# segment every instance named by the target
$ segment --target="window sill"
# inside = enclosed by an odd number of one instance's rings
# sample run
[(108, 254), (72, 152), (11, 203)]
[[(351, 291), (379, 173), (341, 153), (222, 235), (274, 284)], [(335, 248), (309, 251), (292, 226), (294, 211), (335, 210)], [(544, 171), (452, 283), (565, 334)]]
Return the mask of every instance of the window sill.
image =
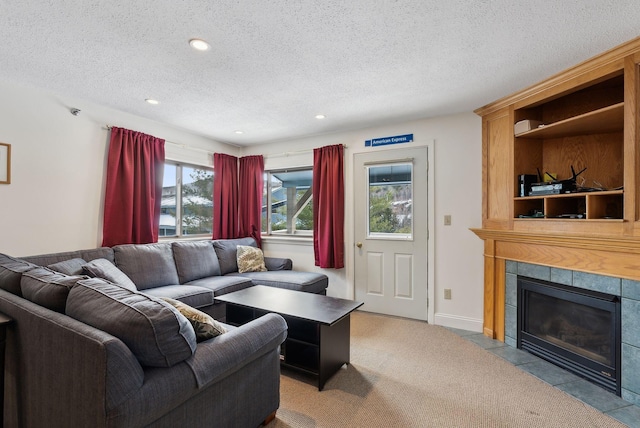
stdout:
[(263, 242), (272, 243), (283, 243), (295, 245), (303, 245), (307, 246), (309, 245), (313, 245), (313, 236), (294, 236), (288, 235), (284, 236), (272, 235), (262, 235)]

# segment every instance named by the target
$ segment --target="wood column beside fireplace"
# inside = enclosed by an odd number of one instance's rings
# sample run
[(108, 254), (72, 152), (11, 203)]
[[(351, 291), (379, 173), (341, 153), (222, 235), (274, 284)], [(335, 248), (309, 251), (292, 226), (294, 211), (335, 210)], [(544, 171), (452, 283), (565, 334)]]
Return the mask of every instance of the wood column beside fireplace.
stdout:
[[(640, 38), (636, 38), (536, 84), (475, 110), (482, 118), (482, 227), (471, 231), (484, 241), (484, 334), (495, 339), (505, 341), (505, 268), (507, 260), (640, 281), (640, 94)], [(556, 174), (559, 180), (571, 179), (573, 167), (576, 172), (585, 169), (578, 182), (578, 188), (562, 189), (555, 193), (541, 193), (541, 185), (536, 192), (521, 190), (520, 175)], [(529, 129), (515, 131), (515, 124), (524, 121), (530, 125)]]

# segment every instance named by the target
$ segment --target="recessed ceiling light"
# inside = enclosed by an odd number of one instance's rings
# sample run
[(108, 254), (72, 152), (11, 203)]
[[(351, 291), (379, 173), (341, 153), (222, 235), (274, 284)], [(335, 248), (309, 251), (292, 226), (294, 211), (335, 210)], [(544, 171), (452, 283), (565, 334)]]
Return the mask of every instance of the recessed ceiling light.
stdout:
[(190, 46), (194, 49), (201, 51), (206, 51), (206, 50), (210, 49), (210, 44), (205, 41), (201, 39), (191, 39), (189, 42)]
[(159, 101), (158, 100), (147, 98), (149, 99), (145, 99), (145, 100), (148, 104), (157, 105), (159, 104)]
[(235, 134), (243, 134), (243, 131), (241, 130), (237, 130), (233, 132), (235, 132)]
[(315, 118), (321, 120), (321, 119), (325, 119), (326, 117), (326, 116), (322, 114), (319, 114), (315, 116)]

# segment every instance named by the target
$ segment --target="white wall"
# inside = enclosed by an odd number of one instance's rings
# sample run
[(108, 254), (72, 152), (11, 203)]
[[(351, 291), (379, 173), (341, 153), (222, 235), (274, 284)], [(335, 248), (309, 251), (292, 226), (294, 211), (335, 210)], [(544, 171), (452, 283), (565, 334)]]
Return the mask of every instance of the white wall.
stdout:
[[(167, 140), (166, 151), (168, 159), (212, 165), (210, 152), (218, 151), (235, 155), (264, 154), (266, 169), (312, 165), (312, 148), (335, 144), (346, 144), (346, 224), (347, 268), (339, 270), (315, 268), (311, 240), (289, 241), (266, 239), (264, 247), (268, 255), (292, 258), (297, 269), (325, 272), (330, 278), (329, 295), (348, 298), (353, 297), (353, 203), (349, 196), (353, 191), (352, 167), (354, 154), (371, 150), (393, 150), (395, 146), (367, 149), (363, 145), (366, 139), (413, 133), (416, 146), (435, 140), (435, 202), (435, 264), (435, 316), (436, 324), (481, 331), (482, 324), (483, 284), (482, 241), (467, 229), (481, 226), (481, 122), (479, 117), (469, 113), (289, 141), (247, 148), (243, 150), (166, 125), (76, 99), (0, 82), (0, 142), (12, 144), (12, 184), (0, 186), (0, 252), (17, 256), (97, 247), (101, 243), (106, 153), (109, 135), (106, 124), (144, 132)], [(444, 288), (452, 288), (452, 300), (443, 300)], [(442, 226), (445, 213), (452, 216), (452, 226)], [(78, 116), (70, 115), (70, 107), (82, 109)]]
[[(0, 82), (0, 142), (11, 144), (11, 159), (12, 173), (10, 185), (0, 185), (0, 252), (18, 256), (96, 247), (101, 244), (104, 191), (104, 174), (109, 133), (106, 124), (143, 132), (194, 148), (238, 154), (238, 149), (173, 127), (71, 98)], [(204, 151), (185, 148), (169, 143), (166, 147), (166, 158), (213, 165), (209, 155)], [(73, 116), (69, 110), (72, 106), (81, 109), (79, 116)]]
[[(414, 134), (414, 142), (404, 146), (423, 146), (434, 140), (435, 159), (431, 161), (431, 167), (435, 169), (435, 231), (430, 231), (435, 240), (435, 302), (431, 302), (434, 308), (436, 324), (482, 332), (483, 304), (483, 243), (468, 228), (481, 227), (481, 145), (481, 118), (471, 113), (408, 122), (391, 126), (372, 127), (363, 130), (326, 135), (249, 147), (243, 150), (243, 155), (265, 154), (265, 169), (312, 165), (312, 148), (335, 144), (347, 144), (345, 155), (346, 204), (345, 239), (347, 261), (345, 270), (318, 269), (314, 265), (313, 249), (311, 241), (300, 240), (294, 244), (276, 240), (265, 239), (264, 248), (270, 255), (292, 257), (296, 268), (320, 271), (330, 276), (329, 295), (350, 298), (354, 297), (353, 264), (353, 197), (353, 175), (351, 170), (354, 154), (374, 150), (393, 150), (402, 146), (384, 146), (373, 149), (364, 147), (365, 140), (396, 135)], [(452, 300), (444, 300), (443, 294), (445, 288), (452, 289)], [(452, 226), (443, 226), (444, 215), (452, 215)]]

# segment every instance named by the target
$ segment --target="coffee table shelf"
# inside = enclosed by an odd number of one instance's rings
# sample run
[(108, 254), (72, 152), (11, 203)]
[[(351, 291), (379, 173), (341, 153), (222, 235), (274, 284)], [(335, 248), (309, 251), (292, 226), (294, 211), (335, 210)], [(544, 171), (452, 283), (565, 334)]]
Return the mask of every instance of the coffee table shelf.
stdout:
[(281, 347), (281, 366), (292, 368), (318, 377), (318, 389), (322, 390), (327, 380), (344, 364), (348, 364), (350, 356), (350, 314), (364, 303), (355, 301), (259, 285), (217, 297), (216, 299), (226, 303), (226, 323), (238, 326), (271, 312), (280, 314), (288, 324), (287, 338)]

